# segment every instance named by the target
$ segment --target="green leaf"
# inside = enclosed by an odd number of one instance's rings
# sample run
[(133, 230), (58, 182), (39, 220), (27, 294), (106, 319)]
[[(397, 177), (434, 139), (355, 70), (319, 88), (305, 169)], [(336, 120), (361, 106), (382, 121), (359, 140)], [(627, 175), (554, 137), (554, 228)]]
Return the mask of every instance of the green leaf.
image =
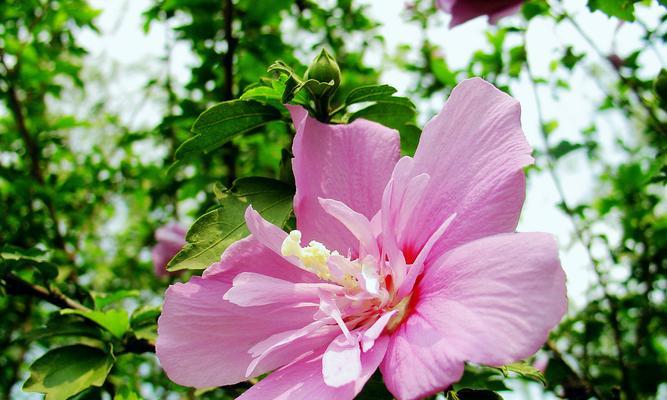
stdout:
[(549, 8), (548, 3), (544, 0), (531, 0), (523, 3), (521, 11), (523, 15), (526, 20), (530, 20), (535, 17), (539, 15), (544, 15), (548, 14)]
[(543, 124), (542, 129), (545, 131), (546, 135), (550, 135), (552, 133), (558, 128), (559, 124), (557, 120), (549, 120), (551, 121), (547, 121)]
[(597, 10), (601, 11), (609, 16), (615, 17), (627, 21), (635, 21), (634, 10), (634, 5), (640, 0), (588, 0), (587, 6), (592, 12)]
[(122, 309), (116, 310), (101, 311), (93, 310), (86, 311), (70, 309), (64, 309), (60, 313), (64, 315), (70, 314), (79, 315), (96, 323), (111, 333), (117, 338), (122, 338), (124, 334), (128, 331), (130, 326), (129, 317), (126, 311)]
[(503, 374), (507, 377), (510, 372), (515, 373), (525, 378), (539, 382), (546, 386), (547, 384), (546, 380), (542, 372), (537, 369), (530, 364), (524, 361), (513, 363), (499, 368)]
[(448, 64), (444, 57), (440, 57), (433, 55), (430, 60), (430, 65), (431, 71), (436, 79), (442, 84), (447, 87), (452, 87), (456, 86), (457, 82), (457, 77), (456, 72), (451, 69)]
[(421, 129), (414, 124), (408, 123), (399, 128), (401, 149), (402, 153), (406, 155), (414, 155), (415, 152), (418, 145), (421, 133)]
[(585, 145), (578, 143), (573, 143), (566, 140), (562, 140), (555, 146), (548, 150), (555, 159), (559, 159), (573, 151), (580, 149), (585, 147)]
[(133, 390), (126, 387), (122, 387), (119, 391), (118, 390), (114, 397), (114, 400), (142, 400), (142, 397)]
[(132, 314), (130, 321), (130, 326), (134, 329), (140, 329), (147, 326), (155, 325), (159, 316), (161, 312), (161, 308), (152, 306), (144, 306), (136, 309)]
[(241, 95), (240, 100), (249, 100), (253, 99), (262, 102), (266, 102), (270, 100), (281, 101), (281, 94), (272, 87), (266, 86), (257, 86), (246, 91)]
[(561, 63), (569, 70), (573, 70), (577, 63), (579, 63), (586, 55), (582, 53), (575, 53), (572, 46), (567, 46), (564, 54), (561, 59)]
[(379, 372), (376, 372), (367, 382), (364, 386), (361, 392), (355, 398), (355, 400), (389, 400), (393, 399), (393, 397), (386, 387)]
[(34, 248), (29, 249), (25, 249), (9, 245), (5, 245), (0, 250), (0, 271), (15, 272), (19, 269), (24, 268), (31, 268), (38, 273), (43, 281), (48, 281), (56, 278), (58, 274), (58, 269), (56, 265), (49, 261), (48, 255), (42, 250)]
[(661, 68), (661, 70), (654, 82), (654, 90), (656, 94), (662, 103), (663, 105), (667, 105), (667, 70)]
[(223, 251), (233, 243), (248, 235), (248, 231), (244, 219), (246, 208), (250, 205), (267, 220), (272, 223), (281, 226), (285, 223), (292, 211), (292, 200), (294, 193), (294, 187), (273, 179), (255, 177), (238, 179), (230, 190), (219, 193), (220, 206), (201, 216), (192, 226), (186, 236), (187, 243), (179, 253), (168, 263), (168, 270), (173, 271), (184, 269), (194, 269), (201, 270), (218, 261)]
[(450, 390), (447, 394), (447, 399), (450, 400), (503, 400), (502, 396), (492, 391), (488, 390), (466, 389), (462, 389), (455, 392)]
[(100, 328), (95, 324), (89, 321), (81, 319), (75, 316), (63, 315), (54, 311), (51, 315), (45, 326), (40, 328), (34, 329), (27, 333), (25, 337), (29, 340), (37, 340), (50, 337), (65, 336), (70, 336), (87, 337), (99, 339), (101, 335)]
[(34, 362), (30, 368), (31, 374), (22, 389), (27, 392), (37, 392), (46, 394), (45, 400), (64, 400), (81, 392), (91, 386), (102, 387), (114, 363), (113, 356), (100, 349), (79, 344), (51, 350)]
[(358, 87), (349, 92), (345, 100), (345, 104), (349, 105), (357, 103), (376, 101), (390, 97), (398, 91), (396, 89), (388, 85), (370, 85), (368, 86), (364, 86)]
[(103, 309), (109, 305), (130, 297), (137, 298), (140, 296), (140, 292), (137, 290), (119, 290), (112, 292), (108, 293), (94, 292), (90, 294), (92, 294), (96, 310), (97, 309)]
[(384, 103), (376, 103), (354, 113), (350, 116), (349, 121), (361, 118), (377, 122), (385, 126), (396, 129), (400, 129), (404, 125), (413, 121), (415, 117), (416, 113), (414, 109), (404, 104)]
[(464, 389), (472, 389), (497, 391), (508, 390), (508, 388), (504, 382), (504, 378), (497, 368), (493, 368), (466, 364), (463, 376), (461, 378), (458, 382), (453, 385), (453, 389), (457, 390)]
[(220, 103), (210, 108), (200, 115), (192, 127), (192, 131), (195, 135), (183, 143), (177, 150), (175, 154), (176, 160), (186, 160), (202, 153), (207, 153), (216, 149), (237, 135), (252, 131), (270, 122), (281, 118), (281, 112), (275, 108), (253, 100), (233, 100)]

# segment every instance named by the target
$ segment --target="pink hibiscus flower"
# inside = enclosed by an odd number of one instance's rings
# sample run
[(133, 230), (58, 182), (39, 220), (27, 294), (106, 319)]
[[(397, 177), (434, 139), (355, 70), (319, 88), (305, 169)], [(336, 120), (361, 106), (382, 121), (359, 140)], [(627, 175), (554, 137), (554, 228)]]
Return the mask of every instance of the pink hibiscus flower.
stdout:
[(525, 179), (522, 168), (534, 162), (520, 126), (519, 103), (480, 78), (465, 81), (456, 88), (441, 113), (426, 125), (414, 158), (400, 157), (398, 132), (362, 119), (347, 125), (326, 125), (312, 118), (300, 107), (289, 106), (296, 129), (293, 166), (297, 188), (294, 204), (298, 230), (288, 234), (265, 220), (249, 206), (245, 218), (252, 235), (227, 248), (220, 261), (186, 283), (168, 288), (158, 330), (157, 355), (169, 378), (182, 385), (200, 387), (229, 385), (274, 371), (243, 394), (239, 399), (352, 399), (379, 366), (388, 389), (399, 399), (415, 399), (436, 393), (460, 379), (466, 362), (498, 366), (529, 357), (538, 350), (566, 311), (565, 279), (554, 238), (544, 233), (514, 233), (525, 196)]
[(187, 230), (185, 227), (175, 222), (171, 222), (155, 230), (155, 238), (157, 242), (152, 251), (152, 257), (155, 275), (160, 277), (168, 274), (166, 267), (169, 262), (182, 248), (186, 243), (185, 237)]
[(437, 4), (440, 9), (452, 15), (452, 19), (450, 23), (450, 28), (458, 25), (480, 16), (484, 15), (488, 15), (490, 23), (494, 24), (503, 17), (514, 14), (520, 10), (523, 0), (437, 0)]

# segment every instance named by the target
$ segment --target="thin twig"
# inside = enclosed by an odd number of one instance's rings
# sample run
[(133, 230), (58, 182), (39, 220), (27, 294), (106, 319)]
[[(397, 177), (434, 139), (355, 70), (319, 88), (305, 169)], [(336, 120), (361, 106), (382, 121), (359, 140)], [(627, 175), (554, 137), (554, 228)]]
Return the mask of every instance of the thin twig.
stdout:
[(568, 21), (601, 59), (605, 61), (617, 76), (620, 81), (630, 89), (636, 100), (645, 111), (650, 119), (655, 130), (661, 134), (667, 135), (667, 132), (660, 121), (651, 105), (641, 94), (636, 84), (622, 74), (619, 66), (615, 64), (609, 56), (602, 51), (588, 34), (584, 30), (581, 26), (570, 14), (563, 10), (562, 9), (560, 16)]
[(594, 271), (599, 282), (605, 299), (608, 303), (610, 308), (609, 320), (613, 335), (617, 354), (619, 367), (622, 375), (622, 383), (623, 389), (629, 399), (634, 398), (631, 389), (629, 377), (629, 371), (625, 362), (622, 344), (622, 337), (618, 317), (618, 307), (616, 301), (609, 291), (607, 280), (602, 270), (599, 262), (594, 256), (592, 252), (592, 242), (586, 238), (584, 231), (580, 226), (575, 216), (575, 213), (567, 201), (565, 195), (565, 191), (559, 176), (556, 170), (556, 160), (554, 157), (549, 143), (548, 134), (545, 128), (545, 120), (541, 102), (537, 87), (537, 82), (527, 59), (526, 64), (526, 71), (531, 82), (545, 154), (547, 170), (551, 177), (561, 201), (561, 206), (571, 223), (576, 237), (585, 249)]
[(7, 290), (10, 294), (19, 295), (27, 295), (33, 297), (38, 298), (61, 308), (69, 308), (84, 311), (90, 311), (92, 310), (79, 302), (70, 298), (55, 288), (48, 288), (30, 283), (11, 273), (7, 273), (2, 279), (5, 281)]
[[(0, 279), (5, 280), (5, 286), (8, 293), (14, 295), (25, 295), (40, 299), (60, 308), (67, 309), (73, 309), (85, 312), (93, 311), (90, 308), (69, 297), (53, 286), (48, 288), (28, 282), (12, 273), (8, 273)], [(127, 336), (123, 343), (123, 349), (118, 354), (127, 353), (141, 354), (148, 352), (155, 352), (155, 345), (144, 339), (140, 339), (133, 336)]]
[[(5, 69), (9, 107), (15, 121), (17, 129), (23, 141), (30, 160), (30, 172), (34, 179), (42, 186), (46, 184), (41, 165), (41, 151), (38, 142), (28, 130), (22, 104), (19, 98), (16, 87), (12, 78), (18, 75), (16, 70), (19, 66), (18, 61), (14, 68), (9, 68), (4, 59), (4, 49), (0, 48), (0, 65)], [(45, 196), (43, 200), (47, 209), (49, 215), (54, 225), (55, 245), (67, 253), (64, 238), (60, 231), (59, 221), (56, 212), (54, 203), (49, 196)]]

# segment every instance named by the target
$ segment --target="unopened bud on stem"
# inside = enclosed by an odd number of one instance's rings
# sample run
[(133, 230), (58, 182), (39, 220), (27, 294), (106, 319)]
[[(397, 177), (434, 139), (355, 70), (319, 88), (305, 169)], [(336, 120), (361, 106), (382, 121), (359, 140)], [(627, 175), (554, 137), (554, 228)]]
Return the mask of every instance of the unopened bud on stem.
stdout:
[(320, 53), (311, 64), (308, 68), (305, 74), (305, 79), (313, 79), (323, 83), (328, 83), (333, 82), (333, 86), (331, 92), (335, 91), (338, 87), (340, 85), (341, 75), (340, 69), (335, 59), (323, 48)]

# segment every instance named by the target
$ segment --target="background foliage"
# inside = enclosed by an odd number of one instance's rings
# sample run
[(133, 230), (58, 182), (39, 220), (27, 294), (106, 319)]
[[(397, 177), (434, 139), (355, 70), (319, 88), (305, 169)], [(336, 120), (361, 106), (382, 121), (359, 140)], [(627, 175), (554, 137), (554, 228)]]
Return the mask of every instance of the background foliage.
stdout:
[[(526, 380), (532, 390), (570, 399), (601, 398), (647, 399), (667, 397), (667, 261), (667, 190), (667, 72), (647, 74), (642, 62), (650, 52), (661, 62), (667, 34), (667, 12), (655, 2), (623, 0), (578, 2), (572, 8), (557, 1), (527, 0), (519, 14), (485, 30), (485, 44), (474, 51), (463, 67), (451, 68), (446, 51), (426, 33), (443, 20), (431, 0), (412, 1), (403, 12), (403, 21), (423, 33), (409, 46), (389, 50), (365, 3), (348, 0), (317, 2), (309, 0), (154, 0), (143, 14), (144, 30), (167, 29), (162, 69), (144, 83), (145, 96), (158, 98), (162, 106), (155, 126), (135, 127), (109, 107), (102, 69), (90, 64), (80, 40), (83, 34), (101, 35), (97, 28), (98, 10), (86, 0), (9, 0), (0, 3), (0, 290), (0, 398), (31, 397), (23, 391), (46, 393), (48, 399), (81, 398), (233, 398), (249, 386), (245, 385), (196, 391), (173, 384), (163, 375), (152, 352), (162, 292), (171, 281), (185, 280), (192, 271), (160, 277), (153, 274), (149, 254), (157, 227), (171, 220), (215, 222), (211, 231), (192, 228), (186, 248), (169, 264), (172, 269), (199, 269), (245, 232), (241, 220), (244, 204), (251, 202), (274, 222), (290, 225), (292, 182), (288, 162), (293, 128), (281, 103), (291, 95), (295, 102), (308, 103), (308, 89), (293, 93), (293, 79), (303, 78), (307, 65), (323, 46), (333, 53), (342, 71), (342, 83), (331, 100), (333, 121), (370, 118), (401, 131), (403, 152), (410, 155), (418, 140), (417, 120), (428, 119), (459, 80), (480, 75), (508, 92), (529, 85), (540, 141), (534, 144), (537, 162), (528, 177), (552, 180), (560, 201), (554, 205), (571, 224), (570, 245), (582, 247), (582, 263), (592, 278), (584, 297), (570, 306), (571, 310), (538, 357), (540, 363), (548, 359), (543, 377), (526, 363), (499, 370), (469, 365), (465, 378), (446, 395), (450, 399), (519, 398)], [(527, 43), (529, 26), (547, 21), (556, 27), (567, 26), (590, 46), (585, 53), (565, 40), (552, 56), (548, 74), (535, 71)], [(569, 84), (583, 73), (604, 96), (582, 99), (596, 109), (584, 130), (564, 135), (561, 125), (569, 116), (549, 105), (576, 89)], [(592, 12), (605, 14), (614, 22), (641, 32), (640, 46), (621, 53), (598, 46), (577, 17)], [(576, 180), (563, 179), (563, 165), (574, 156), (592, 178), (594, 196), (572, 201)], [(177, 46), (187, 46), (193, 58), (185, 82), (169, 73)], [(260, 112), (259, 120), (234, 119), (223, 129), (211, 129), (207, 121), (246, 114), (251, 110)], [(390, 398), (376, 375), (359, 398)], [(635, 12), (647, 8), (661, 15), (652, 26), (637, 18)], [(201, 246), (207, 247), (216, 239), (213, 252), (193, 259)], [(411, 84), (389, 81), (397, 69)], [(391, 88), (383, 83), (403, 88), (401, 97)], [(612, 129), (619, 122), (629, 130)]]

